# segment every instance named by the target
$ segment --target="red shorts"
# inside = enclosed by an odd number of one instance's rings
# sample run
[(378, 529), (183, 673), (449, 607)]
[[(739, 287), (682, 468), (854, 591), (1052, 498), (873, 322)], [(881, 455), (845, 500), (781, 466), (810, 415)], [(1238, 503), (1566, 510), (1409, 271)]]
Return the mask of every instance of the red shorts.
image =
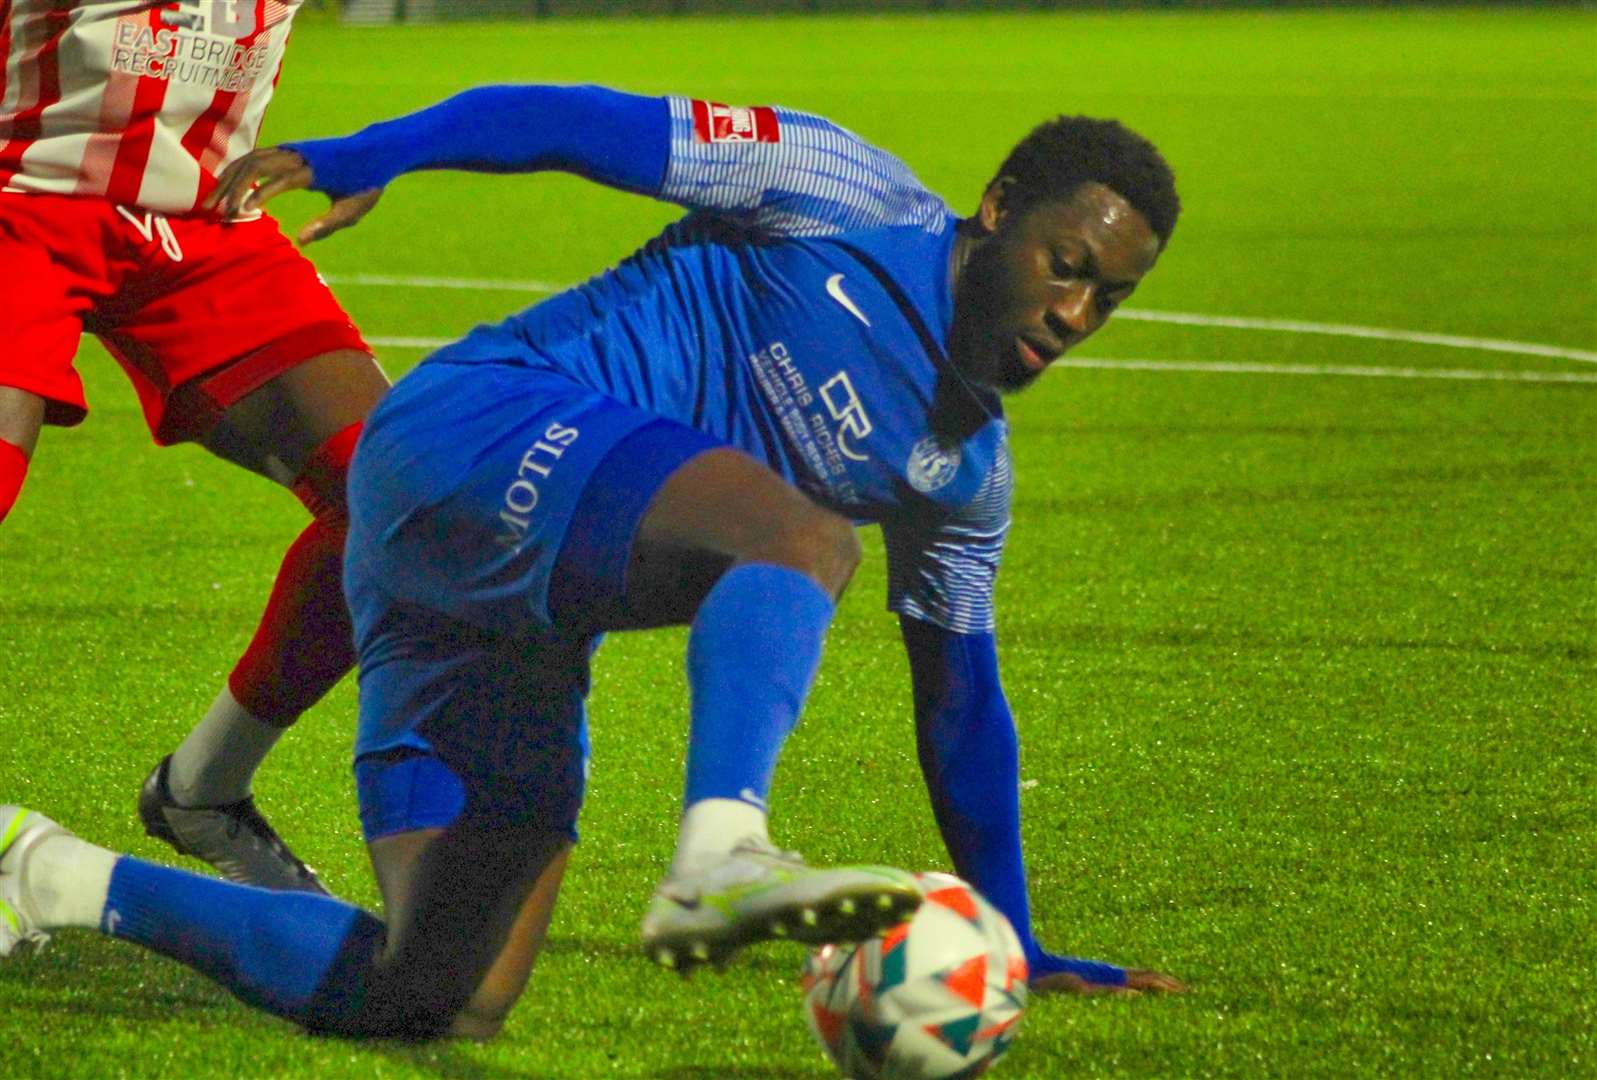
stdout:
[(88, 197), (0, 193), (0, 385), (24, 389), (46, 399), (46, 423), (78, 424), (88, 412), (82, 382), (72, 365), (83, 330), (96, 334), (133, 381), (154, 439), (163, 445), (202, 437), (229, 406), (286, 370), (331, 350), (370, 350), (312, 265), (293, 247), (270, 217), (227, 223), (204, 217), (168, 217)]

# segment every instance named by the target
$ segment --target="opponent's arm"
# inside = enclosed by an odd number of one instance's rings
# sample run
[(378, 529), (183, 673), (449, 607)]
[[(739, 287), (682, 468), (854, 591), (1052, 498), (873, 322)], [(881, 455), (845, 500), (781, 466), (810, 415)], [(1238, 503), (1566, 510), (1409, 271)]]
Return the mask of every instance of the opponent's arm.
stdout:
[(907, 615), (900, 615), (901, 630), (909, 657), (914, 693), (919, 758), (939, 827), (957, 872), (1009, 918), (1026, 951), (1032, 988), (1045, 991), (1181, 990), (1185, 987), (1167, 975), (1049, 953), (1033, 937), (1020, 829), (1018, 740), (1013, 719), (1000, 682), (995, 639), (992, 633), (960, 634)]
[(254, 211), (283, 190), (308, 189), (324, 192), (333, 199), (333, 208), (301, 232), (301, 242), (318, 239), (355, 222), (374, 206), (383, 187), (403, 173), (435, 168), (501, 173), (555, 170), (569, 172), (624, 190), (658, 196), (663, 184), (669, 155), (671, 119), (668, 99), (629, 94), (594, 86), (495, 85), (470, 89), (415, 113), (375, 124), (346, 137), (299, 141), (251, 153), (228, 166), (203, 205), (227, 218)]

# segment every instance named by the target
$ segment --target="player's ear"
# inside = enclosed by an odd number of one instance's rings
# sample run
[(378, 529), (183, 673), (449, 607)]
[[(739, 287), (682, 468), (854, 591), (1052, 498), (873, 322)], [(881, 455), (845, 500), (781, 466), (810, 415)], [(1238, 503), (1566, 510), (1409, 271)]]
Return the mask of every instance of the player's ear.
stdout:
[(991, 181), (984, 192), (982, 199), (975, 217), (983, 231), (989, 234), (995, 231), (1007, 215), (1010, 197), (1015, 181), (1013, 177), (1001, 176)]

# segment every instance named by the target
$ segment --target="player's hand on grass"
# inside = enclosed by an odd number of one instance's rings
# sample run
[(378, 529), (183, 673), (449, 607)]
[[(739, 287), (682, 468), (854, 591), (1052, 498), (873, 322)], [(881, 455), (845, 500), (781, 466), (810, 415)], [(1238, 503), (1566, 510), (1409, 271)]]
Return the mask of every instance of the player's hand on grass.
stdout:
[[(315, 181), (310, 166), (298, 152), (284, 148), (266, 148), (253, 151), (230, 164), (219, 177), (217, 185), (202, 203), (202, 207), (227, 220), (257, 212), (271, 199), (285, 191), (310, 189)], [(381, 187), (335, 198), (327, 211), (303, 225), (296, 238), (300, 245), (308, 244), (356, 223), (376, 205), (382, 193)]]
[(1086, 995), (1097, 994), (1135, 995), (1143, 992), (1162, 993), (1185, 993), (1189, 988), (1173, 976), (1146, 969), (1127, 969), (1100, 962), (1040, 952), (1028, 959), (1030, 969), (1029, 990), (1035, 994), (1069, 993)]

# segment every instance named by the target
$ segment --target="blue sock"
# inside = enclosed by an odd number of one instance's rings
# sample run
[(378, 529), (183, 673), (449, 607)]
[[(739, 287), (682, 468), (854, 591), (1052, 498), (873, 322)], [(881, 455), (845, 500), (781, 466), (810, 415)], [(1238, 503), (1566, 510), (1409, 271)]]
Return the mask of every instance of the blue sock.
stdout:
[(336, 899), (312, 894), (257, 889), (124, 857), (114, 867), (101, 927), (106, 934), (136, 943), (185, 964), (223, 985), (246, 1003), (315, 1029), (338, 1030), (360, 1011), (363, 979), (373, 964), (383, 941), (383, 924), (367, 912)]
[(818, 667), (824, 638), (835, 608), (830, 596), (807, 575), (785, 567), (751, 562), (727, 571), (704, 599), (692, 624), (686, 657), (692, 698), (685, 805), (709, 798), (741, 799), (764, 809), (780, 748), (796, 722)]

